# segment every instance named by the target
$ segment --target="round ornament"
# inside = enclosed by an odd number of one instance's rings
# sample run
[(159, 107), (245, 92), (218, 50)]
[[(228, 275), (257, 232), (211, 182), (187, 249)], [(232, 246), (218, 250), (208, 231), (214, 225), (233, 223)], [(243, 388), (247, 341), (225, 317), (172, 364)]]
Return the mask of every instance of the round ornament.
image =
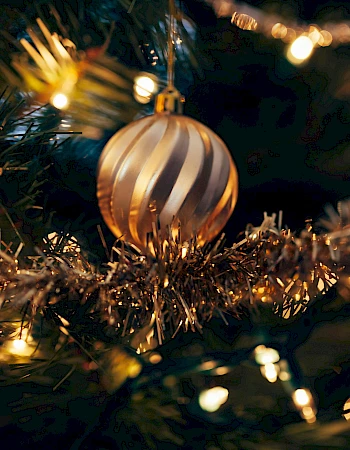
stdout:
[(169, 225), (181, 223), (181, 241), (187, 240), (196, 235), (200, 245), (213, 239), (225, 225), (235, 206), (238, 192), (238, 177), (236, 167), (224, 142), (210, 129), (194, 119), (178, 114), (171, 114), (167, 112), (159, 112), (136, 121), (119, 130), (106, 144), (99, 161), (97, 183), (97, 194), (101, 212), (106, 223), (115, 236), (132, 243), (141, 249), (147, 248), (147, 235), (153, 231), (156, 220), (164, 237), (168, 236)]

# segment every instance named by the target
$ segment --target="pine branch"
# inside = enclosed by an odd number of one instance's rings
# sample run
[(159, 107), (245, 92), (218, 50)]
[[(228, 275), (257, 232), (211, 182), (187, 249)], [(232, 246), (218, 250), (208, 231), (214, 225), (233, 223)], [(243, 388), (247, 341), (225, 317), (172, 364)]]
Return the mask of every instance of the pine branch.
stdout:
[(74, 132), (62, 132), (58, 134), (53, 126), (55, 117), (51, 115), (50, 110), (44, 107), (34, 108), (27, 108), (25, 99), (5, 88), (0, 97), (0, 183), (0, 200), (1, 210), (0, 214), (1, 240), (11, 245), (10, 253), (15, 252), (20, 242), (26, 243), (25, 252), (30, 252), (34, 243), (39, 237), (33, 229), (35, 222), (41, 222), (41, 228), (40, 233), (44, 233), (44, 213), (42, 201), (43, 188), (47, 181), (48, 176), (47, 171), (53, 163), (52, 155), (57, 151), (62, 142), (62, 138), (66, 136), (73, 136)]

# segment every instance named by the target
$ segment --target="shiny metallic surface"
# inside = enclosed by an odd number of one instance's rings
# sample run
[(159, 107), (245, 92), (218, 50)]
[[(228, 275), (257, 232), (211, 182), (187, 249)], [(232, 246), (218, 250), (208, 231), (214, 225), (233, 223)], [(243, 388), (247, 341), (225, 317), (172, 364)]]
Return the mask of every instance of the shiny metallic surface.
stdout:
[(143, 249), (147, 246), (147, 234), (152, 232), (152, 225), (159, 216), (161, 230), (168, 234), (167, 230), (173, 222), (177, 233), (179, 221), (181, 225), (181, 240), (187, 240), (196, 233), (200, 245), (211, 240), (221, 231), (231, 214), (236, 203), (238, 191), (238, 174), (229, 152), (222, 140), (206, 126), (191, 118), (177, 114), (158, 113), (143, 118), (130, 124), (116, 133), (105, 146), (99, 161), (97, 193), (100, 209), (106, 223), (115, 236), (128, 241)]

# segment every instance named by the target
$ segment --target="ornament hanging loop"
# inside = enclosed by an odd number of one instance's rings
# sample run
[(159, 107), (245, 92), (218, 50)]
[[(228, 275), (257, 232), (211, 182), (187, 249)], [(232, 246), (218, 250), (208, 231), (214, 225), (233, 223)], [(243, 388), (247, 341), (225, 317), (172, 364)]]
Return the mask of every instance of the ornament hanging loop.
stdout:
[(154, 113), (172, 113), (183, 114), (183, 105), (185, 101), (184, 97), (174, 86), (175, 57), (174, 46), (174, 36), (173, 36), (175, 24), (175, 0), (169, 0), (169, 17), (168, 40), (167, 45), (168, 55), (167, 78), (167, 87), (156, 97)]
[(156, 98), (155, 103), (155, 108), (154, 113), (172, 113), (183, 114), (183, 105), (185, 101), (184, 97), (174, 86), (172, 87), (169, 86), (163, 90)]

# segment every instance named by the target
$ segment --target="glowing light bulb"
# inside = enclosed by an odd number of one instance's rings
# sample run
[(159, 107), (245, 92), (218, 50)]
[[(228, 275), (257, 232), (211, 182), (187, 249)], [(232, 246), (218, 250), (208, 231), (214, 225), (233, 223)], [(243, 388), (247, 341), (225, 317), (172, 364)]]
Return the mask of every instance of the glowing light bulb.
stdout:
[(244, 30), (256, 30), (257, 26), (258, 25), (256, 20), (252, 17), (246, 14), (238, 13), (239, 12), (234, 12), (231, 19), (231, 23), (235, 24), (238, 27)]
[(256, 347), (254, 352), (255, 358), (256, 363), (260, 365), (272, 364), (278, 362), (280, 358), (278, 351), (272, 348), (268, 348), (263, 345), (260, 345)]
[(214, 375), (224, 375), (230, 372), (231, 371), (230, 367), (222, 366), (223, 367), (219, 367), (215, 369), (212, 373)]
[(8, 352), (12, 353), (13, 355), (22, 356), (28, 356), (32, 354), (34, 349), (25, 340), (21, 339), (13, 339), (15, 340), (8, 341), (5, 346)]
[(217, 365), (217, 363), (213, 361), (206, 361), (200, 365), (200, 370), (202, 371), (206, 371), (214, 369)]
[(313, 41), (307, 36), (303, 35), (295, 39), (289, 48), (287, 52), (287, 57), (290, 62), (296, 65), (300, 64), (310, 57), (312, 53), (314, 46)]
[(51, 103), (55, 108), (60, 109), (66, 109), (69, 105), (69, 101), (68, 97), (64, 94), (60, 92), (55, 94), (54, 94), (51, 99)]
[(276, 39), (283, 39), (287, 34), (287, 27), (281, 23), (277, 23), (272, 27), (271, 32), (272, 36)]
[(302, 418), (306, 420), (309, 423), (314, 423), (316, 420), (316, 409), (314, 405), (314, 401), (311, 393), (308, 389), (300, 388), (295, 391), (292, 395), (293, 401), (296, 407), (299, 411)]
[(313, 44), (313, 45), (317, 44), (322, 36), (320, 33), (320, 32), (316, 26), (310, 26), (308, 37), (309, 37)]
[(152, 364), (157, 364), (162, 361), (162, 356), (158, 353), (154, 353), (152, 354), (151, 354), (149, 358), (149, 362)]
[(279, 371), (278, 378), (283, 382), (291, 380), (291, 374), (288, 362), (284, 359), (281, 359), (278, 365), (279, 365), (280, 373)]
[(313, 43), (311, 39), (307, 36), (301, 36), (295, 40), (291, 46), (291, 52), (294, 57), (298, 59), (304, 60), (310, 56), (312, 52), (313, 48)]
[(135, 99), (141, 103), (148, 103), (150, 100), (153, 94), (157, 91), (158, 87), (156, 82), (155, 77), (153, 77), (149, 74), (138, 75), (134, 80), (134, 93)]
[(260, 367), (261, 374), (270, 382), (273, 383), (277, 381), (280, 368), (279, 367), (277, 364), (269, 363)]
[(320, 37), (318, 43), (319, 46), (325, 47), (331, 45), (333, 38), (331, 33), (326, 30), (321, 30), (320, 33)]
[(343, 407), (343, 416), (348, 422), (350, 419), (350, 397), (345, 403)]
[(304, 406), (308, 404), (309, 402), (309, 396), (308, 392), (304, 389), (297, 389), (294, 393), (294, 401), (300, 406)]
[(201, 392), (199, 396), (199, 404), (202, 409), (209, 412), (214, 412), (218, 410), (228, 399), (229, 391), (225, 388), (218, 386)]
[(282, 381), (288, 381), (292, 378), (291, 377), (290, 373), (289, 373), (285, 371), (281, 371), (279, 374), (279, 379)]
[(27, 345), (25, 341), (21, 339), (17, 339), (12, 342), (12, 344), (14, 349), (17, 350), (21, 351), (25, 349)]
[(135, 90), (140, 96), (144, 96), (146, 97), (150, 95), (150, 94), (154, 92), (155, 85), (154, 81), (150, 78), (145, 76), (143, 76), (136, 79)]

